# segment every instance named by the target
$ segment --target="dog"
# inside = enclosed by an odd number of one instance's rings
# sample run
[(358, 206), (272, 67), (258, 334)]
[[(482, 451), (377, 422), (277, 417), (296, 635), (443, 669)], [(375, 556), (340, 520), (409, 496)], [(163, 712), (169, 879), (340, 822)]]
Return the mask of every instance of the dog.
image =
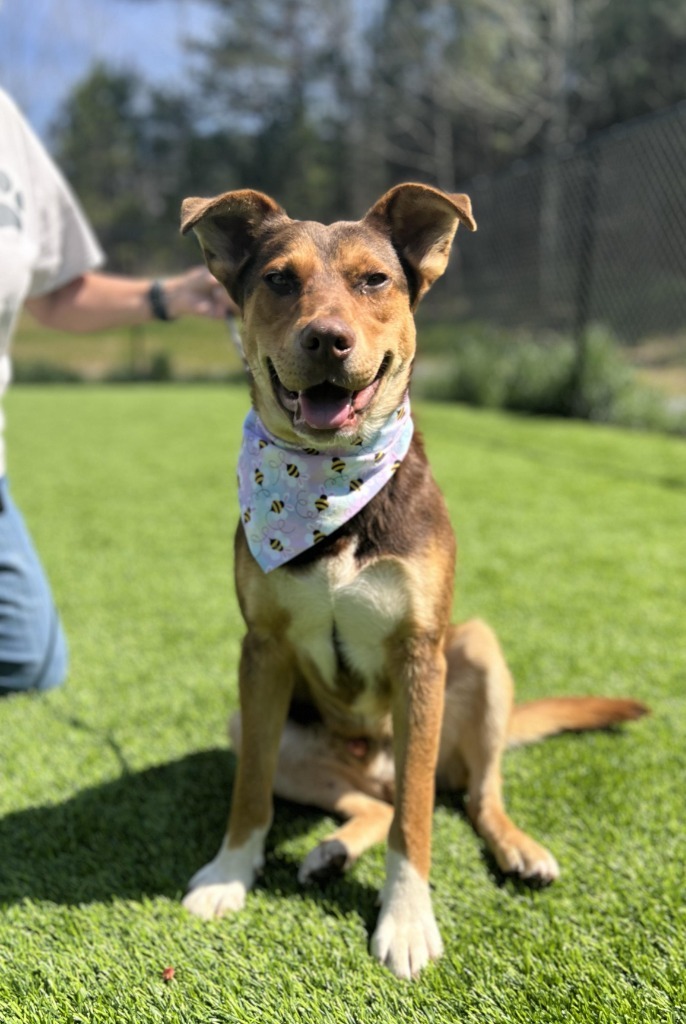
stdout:
[(513, 683), (498, 642), (488, 625), (478, 620), (455, 626), (450, 621), (456, 546), (444, 500), (434, 480), (409, 410), (408, 391), (416, 345), (414, 312), (421, 298), (446, 268), (457, 226), (476, 230), (469, 197), (410, 182), (384, 194), (359, 222), (321, 223), (292, 220), (271, 197), (246, 189), (182, 203), (182, 232), (195, 231), (209, 268), (242, 310), (244, 354), (251, 381), (252, 410), (246, 421), (238, 474), (241, 517), (234, 542), (237, 596), (247, 629), (239, 662), (240, 711), (229, 727), (239, 757), (227, 834), (216, 857), (191, 879), (184, 905), (205, 919), (240, 909), (263, 861), (264, 842), (272, 817), (272, 794), (331, 812), (344, 822), (307, 856), (298, 873), (303, 885), (344, 871), (371, 845), (388, 839), (387, 865), (371, 952), (398, 977), (410, 979), (443, 951), (428, 888), (435, 785), (465, 790), (468, 816), (502, 871), (539, 884), (552, 882), (560, 873), (553, 855), (513, 824), (503, 807), (500, 760), (506, 747), (567, 730), (597, 729), (640, 717), (648, 709), (634, 700), (587, 697), (546, 699), (513, 708)]

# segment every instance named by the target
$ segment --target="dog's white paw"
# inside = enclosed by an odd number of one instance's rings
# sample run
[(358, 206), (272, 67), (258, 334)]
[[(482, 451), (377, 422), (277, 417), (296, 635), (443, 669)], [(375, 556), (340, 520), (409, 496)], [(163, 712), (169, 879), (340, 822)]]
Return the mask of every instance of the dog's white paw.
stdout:
[(376, 930), (372, 939), (372, 952), (382, 964), (389, 968), (393, 974), (402, 979), (411, 980), (433, 959), (440, 957), (443, 952), (442, 941), (431, 909), (420, 918), (412, 918), (405, 912), (382, 911)]
[(417, 872), (407, 859), (389, 850), (387, 878), (382, 895), (379, 919), (371, 944), (372, 954), (399, 978), (411, 980), (432, 960), (443, 954), (443, 945), (433, 912), (428, 884)]
[(246, 895), (263, 863), (263, 846), (267, 828), (255, 831), (247, 843), (240, 847), (229, 848), (225, 839), (215, 858), (196, 873), (189, 882), (189, 890), (182, 902), (184, 907), (197, 916), (207, 920), (240, 910), (244, 907)]
[(229, 883), (200, 883), (197, 887), (190, 890), (182, 901), (184, 907), (196, 916), (207, 921), (223, 915), (240, 910), (244, 907), (247, 889), (242, 883), (234, 881)]

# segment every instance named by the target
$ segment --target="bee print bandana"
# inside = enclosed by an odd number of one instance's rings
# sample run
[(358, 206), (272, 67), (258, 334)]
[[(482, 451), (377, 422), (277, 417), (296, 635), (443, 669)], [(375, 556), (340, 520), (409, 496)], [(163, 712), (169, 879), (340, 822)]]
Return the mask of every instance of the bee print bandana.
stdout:
[(265, 573), (275, 569), (321, 541), (358, 513), (386, 484), (407, 454), (414, 430), (407, 399), (395, 410), (371, 442), (363, 444), (361, 439), (326, 452), (285, 444), (267, 430), (253, 409), (244, 422), (243, 440), (238, 465), (238, 484), (241, 519), (250, 550)]

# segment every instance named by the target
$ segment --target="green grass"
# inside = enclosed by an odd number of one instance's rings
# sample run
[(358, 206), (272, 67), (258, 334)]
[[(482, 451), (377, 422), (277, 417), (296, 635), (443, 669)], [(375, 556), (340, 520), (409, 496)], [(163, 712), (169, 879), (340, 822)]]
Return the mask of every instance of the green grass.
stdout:
[[(50, 574), (71, 640), (72, 678), (61, 692), (0, 700), (0, 1019), (3, 1024), (195, 1022), (494, 1022), (686, 1022), (684, 875), (684, 598), (686, 594), (686, 448), (680, 440), (570, 423), (534, 421), (434, 404), (417, 407), (435, 469), (448, 500), (462, 548), (455, 604), (460, 617), (477, 613), (491, 620), (501, 636), (524, 699), (547, 693), (627, 694), (650, 703), (654, 715), (620, 732), (566, 737), (510, 753), (506, 761), (506, 797), (514, 819), (552, 849), (564, 869), (560, 882), (541, 892), (498, 879), (458, 807), (441, 800), (435, 815), (433, 884), (446, 955), (412, 986), (396, 981), (367, 955), (383, 871), (383, 850), (372, 851), (342, 880), (321, 891), (300, 892), (295, 880), (297, 860), (332, 825), (314, 812), (279, 802), (264, 875), (244, 914), (208, 925), (190, 917), (178, 906), (185, 882), (215, 851), (223, 828), (234, 761), (225, 740), (225, 720), (236, 699), (235, 674), (241, 627), (231, 581), (235, 459), (246, 394), (236, 388), (155, 387), (14, 389), (8, 400), (11, 481)], [(161, 979), (167, 965), (177, 972), (170, 983)]]

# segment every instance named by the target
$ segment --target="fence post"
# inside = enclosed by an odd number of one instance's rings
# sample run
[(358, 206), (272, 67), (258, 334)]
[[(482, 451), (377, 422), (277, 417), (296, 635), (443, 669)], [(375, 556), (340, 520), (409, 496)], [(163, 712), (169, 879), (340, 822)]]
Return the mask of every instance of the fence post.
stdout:
[(580, 213), (580, 235), (574, 308), (574, 329), (573, 334), (576, 352), (575, 364), (570, 391), (570, 412), (575, 415), (583, 412), (582, 389), (588, 354), (588, 331), (594, 275), (595, 248), (597, 232), (597, 217), (601, 147), (592, 143), (585, 151), (583, 188)]
[(142, 372), (144, 359), (145, 337), (146, 332), (143, 324), (134, 324), (129, 329), (129, 361), (128, 371), (130, 380), (135, 380)]

